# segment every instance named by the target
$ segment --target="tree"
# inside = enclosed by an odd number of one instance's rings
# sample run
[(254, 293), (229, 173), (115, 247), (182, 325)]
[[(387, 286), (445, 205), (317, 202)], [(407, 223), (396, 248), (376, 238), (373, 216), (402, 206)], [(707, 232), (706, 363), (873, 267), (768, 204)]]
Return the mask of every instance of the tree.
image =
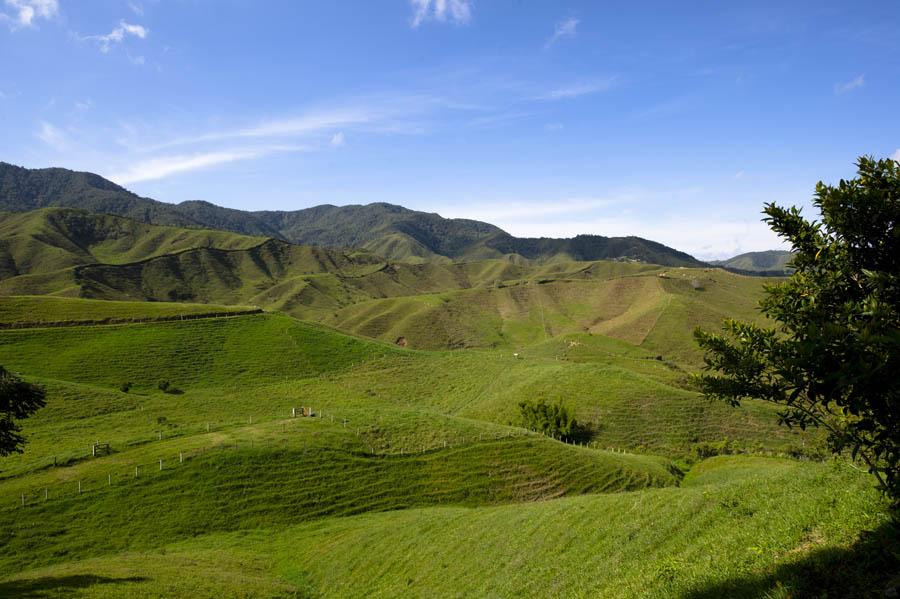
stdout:
[(553, 437), (570, 438), (578, 432), (578, 424), (570, 410), (560, 403), (552, 404), (547, 404), (543, 398), (536, 402), (525, 400), (518, 403), (519, 409), (526, 428), (533, 429)]
[(794, 274), (784, 282), (768, 285), (759, 307), (778, 326), (767, 328), (726, 319), (723, 336), (695, 330), (695, 338), (705, 353), (706, 371), (695, 378), (705, 396), (738, 405), (743, 398), (755, 397), (779, 405), (779, 422), (790, 427), (824, 427), (833, 453), (849, 450), (854, 458), (861, 458), (897, 507), (900, 501), (900, 295), (900, 162), (862, 157), (857, 163), (858, 177), (834, 186), (817, 183), (814, 200), (822, 221), (807, 221), (796, 207), (786, 209), (771, 203), (764, 208), (768, 225), (792, 245)]
[(0, 456), (4, 456), (14, 453), (22, 453), (25, 440), (19, 433), (21, 429), (16, 421), (26, 418), (45, 405), (45, 392), (40, 386), (25, 382), (0, 366)]

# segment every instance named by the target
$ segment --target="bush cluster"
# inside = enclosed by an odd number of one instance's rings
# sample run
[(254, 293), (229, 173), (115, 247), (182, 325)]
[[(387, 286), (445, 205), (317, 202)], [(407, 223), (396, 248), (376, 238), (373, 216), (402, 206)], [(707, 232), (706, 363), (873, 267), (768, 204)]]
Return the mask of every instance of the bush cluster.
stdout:
[(548, 404), (543, 398), (536, 402), (525, 400), (518, 404), (524, 427), (555, 437), (566, 439), (572, 438), (578, 432), (578, 425), (572, 412), (560, 403)]

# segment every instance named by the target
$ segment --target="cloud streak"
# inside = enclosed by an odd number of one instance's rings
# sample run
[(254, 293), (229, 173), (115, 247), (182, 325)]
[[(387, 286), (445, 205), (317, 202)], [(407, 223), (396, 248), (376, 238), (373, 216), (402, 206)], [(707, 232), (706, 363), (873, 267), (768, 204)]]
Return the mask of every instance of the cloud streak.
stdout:
[(472, 12), (470, 0), (410, 0), (413, 12), (410, 22), (411, 27), (417, 28), (423, 23), (428, 21), (445, 22), (452, 22), (458, 24), (464, 24), (470, 21)]
[(556, 24), (554, 32), (550, 38), (545, 42), (544, 47), (546, 49), (550, 49), (559, 39), (570, 37), (575, 37), (577, 34), (577, 27), (580, 21), (576, 18), (570, 17)]
[(548, 91), (535, 97), (536, 100), (549, 101), (569, 99), (607, 91), (613, 88), (616, 82), (617, 77), (610, 77), (605, 79), (593, 81), (577, 83)]
[(362, 108), (348, 108), (335, 110), (313, 111), (294, 117), (288, 117), (260, 122), (247, 127), (221, 130), (190, 136), (181, 137), (142, 148), (147, 151), (153, 151), (173, 147), (211, 142), (241, 139), (286, 138), (311, 135), (343, 128), (376, 123), (381, 121), (385, 115), (381, 111)]
[(144, 39), (148, 36), (149, 30), (142, 26), (128, 23), (123, 20), (110, 33), (103, 35), (86, 36), (81, 39), (98, 43), (101, 52), (106, 53), (116, 44), (120, 43), (128, 36)]
[(864, 74), (861, 74), (850, 81), (835, 85), (835, 93), (841, 95), (864, 86), (865, 82)]
[(276, 153), (306, 151), (312, 149), (304, 146), (266, 146), (255, 148), (242, 148), (220, 151), (159, 157), (139, 162), (128, 167), (124, 170), (107, 176), (111, 180), (121, 185), (125, 185), (137, 182), (161, 179), (174, 175), (238, 161), (254, 159)]
[(68, 148), (68, 139), (63, 131), (51, 124), (45, 121), (41, 121), (39, 129), (35, 136), (49, 146), (58, 151), (62, 151)]

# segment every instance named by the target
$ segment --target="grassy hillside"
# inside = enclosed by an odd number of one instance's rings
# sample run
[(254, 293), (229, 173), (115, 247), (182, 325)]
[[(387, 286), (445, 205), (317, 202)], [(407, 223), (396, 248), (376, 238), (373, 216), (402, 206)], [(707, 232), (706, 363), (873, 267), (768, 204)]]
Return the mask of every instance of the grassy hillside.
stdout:
[(3, 213), (0, 217), (0, 280), (23, 274), (43, 274), (78, 265), (99, 263), (122, 264), (196, 248), (216, 248), (226, 250), (247, 249), (261, 244), (266, 238), (244, 236), (217, 230), (170, 227), (145, 224), (135, 220), (110, 215), (94, 214), (79, 209), (49, 208), (22, 213)]
[[(686, 370), (631, 343), (598, 334), (573, 333), (530, 345), (516, 359), (509, 350), (412, 351), (275, 314), (184, 321), (0, 330), (0, 363), (47, 387), (49, 404), (26, 423), (27, 451), (0, 462), (0, 594), (35, 596), (233, 596), (469, 596), (493, 593), (499, 596), (749, 596), (825, 584), (877, 588), (894, 566), (884, 544), (858, 541), (862, 530), (885, 530), (885, 508), (864, 475), (846, 465), (740, 456), (698, 462), (698, 446), (762, 454), (815, 452), (818, 436), (779, 428), (770, 408), (750, 401), (742, 411), (706, 402), (684, 386)], [(539, 397), (569, 405), (586, 428), (574, 447), (521, 428), (516, 403)], [(105, 306), (120, 314), (167, 313), (178, 304), (96, 302), (50, 298), (19, 298), (9, 320), (25, 312), (95, 314)], [(495, 266), (468, 265), (470, 276), (496, 274)], [(110, 443), (111, 454), (92, 457), (92, 443)], [(317, 417), (291, 417), (291, 409), (312, 406)], [(835, 564), (858, 558), (857, 566), (835, 569)], [(119, 389), (125, 380), (135, 384), (126, 394)], [(656, 285), (681, 285), (652, 276)]]
[(156, 302), (124, 302), (93, 300), (74, 298), (38, 296), (13, 296), (0, 299), (0, 326), (18, 326), (45, 323), (80, 323), (109, 320), (114, 321), (129, 320), (164, 319), (184, 316), (193, 317), (215, 313), (240, 312), (253, 309), (247, 306), (229, 306), (209, 304), (172, 303)]
[(641, 346), (663, 357), (690, 364), (697, 364), (699, 356), (691, 336), (694, 327), (717, 328), (725, 316), (761, 322), (756, 306), (763, 293), (762, 280), (708, 269), (678, 269), (670, 272), (662, 269), (624, 268), (622, 273), (596, 271), (557, 275), (547, 274), (456, 291), (379, 299), (355, 303), (324, 317), (323, 322), (347, 331), (388, 341), (404, 338), (413, 347), (429, 348), (458, 347), (500, 347), (519, 348), (561, 335), (580, 332), (610, 336)]
[(122, 265), (89, 265), (42, 275), (19, 276), (0, 282), (0, 293), (18, 295), (50, 293), (100, 299), (170, 301), (257, 306), (320, 322), (354, 334), (426, 349), (461, 348), (520, 348), (565, 334), (586, 333), (617, 337), (679, 363), (696, 365), (700, 357), (690, 334), (697, 325), (714, 330), (726, 316), (761, 322), (756, 306), (767, 280), (710, 269), (666, 269), (658, 266), (609, 262), (560, 262), (538, 265), (496, 260), (450, 264), (393, 264), (380, 262), (368, 254), (346, 254), (271, 240), (246, 250), (220, 250), (201, 248)]
[(769, 250), (771, 251), (751, 252), (741, 254), (725, 260), (711, 262), (733, 271), (754, 274), (760, 273), (774, 276), (790, 274), (791, 270), (788, 266), (792, 256), (791, 252), (779, 250)]

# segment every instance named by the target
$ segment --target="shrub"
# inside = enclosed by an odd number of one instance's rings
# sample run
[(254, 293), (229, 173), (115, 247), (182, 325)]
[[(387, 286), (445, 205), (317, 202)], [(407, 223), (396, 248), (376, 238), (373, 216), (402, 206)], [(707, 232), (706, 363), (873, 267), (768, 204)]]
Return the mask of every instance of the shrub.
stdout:
[(521, 416), (525, 427), (536, 430), (545, 434), (566, 439), (572, 438), (578, 432), (578, 425), (571, 411), (560, 403), (552, 404), (547, 404), (543, 398), (535, 402), (525, 400), (518, 403)]

